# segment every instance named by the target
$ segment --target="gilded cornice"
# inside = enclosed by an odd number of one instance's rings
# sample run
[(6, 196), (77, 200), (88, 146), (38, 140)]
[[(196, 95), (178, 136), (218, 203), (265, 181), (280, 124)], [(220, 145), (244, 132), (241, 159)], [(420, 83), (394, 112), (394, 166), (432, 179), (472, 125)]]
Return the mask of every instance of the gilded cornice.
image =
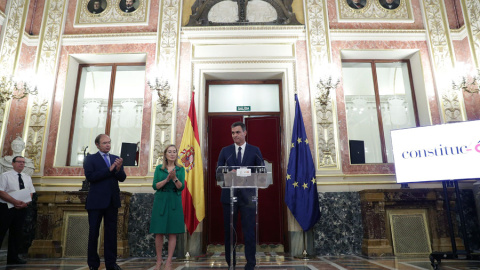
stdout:
[(248, 26), (205, 26), (201, 27), (185, 26), (180, 29), (183, 31), (195, 32), (216, 31), (248, 31), (271, 30), (301, 30), (305, 29), (305, 26), (301, 25), (284, 26), (264, 25), (252, 25)]
[(125, 38), (136, 37), (156, 37), (158, 33), (154, 32), (127, 32), (125, 33), (112, 33), (92, 34), (75, 34), (63, 35), (63, 39), (80, 39), (85, 38), (89, 39), (98, 38), (114, 38), (121, 37)]

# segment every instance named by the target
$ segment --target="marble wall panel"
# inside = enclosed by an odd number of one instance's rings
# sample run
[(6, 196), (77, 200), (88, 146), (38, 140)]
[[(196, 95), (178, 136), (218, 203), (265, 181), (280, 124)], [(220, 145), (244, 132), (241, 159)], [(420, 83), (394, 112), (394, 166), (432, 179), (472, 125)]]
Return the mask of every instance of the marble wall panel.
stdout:
[[(301, 109), (305, 127), (307, 138), (311, 141), (315, 141), (312, 116), (312, 105), (311, 100), (315, 95), (310, 89), (309, 83), (308, 56), (306, 41), (297, 41), (295, 46), (296, 66), (297, 72), (296, 70), (297, 78), (296, 85)], [(310, 146), (311, 155), (315, 155), (315, 144), (311, 143)], [(290, 102), (289, 98), (293, 98), (294, 97), (284, 96), (283, 98), (283, 102), (286, 103)], [(291, 134), (287, 134), (287, 138), (291, 138)], [(315, 84), (317, 82), (312, 82)]]
[[(480, 94), (477, 93), (473, 94), (464, 91), (463, 95), (467, 117), (468, 120), (480, 120)], [(454, 50), (455, 56), (457, 63), (463, 63), (470, 66), (470, 67), (474, 67), (475, 65), (471, 56), (471, 52), (468, 40), (468, 38), (464, 38), (463, 40), (459, 41), (453, 41)]]
[(338, 17), (336, 5), (336, 0), (328, 0), (327, 5), (328, 12), (329, 24), (330, 29), (360, 29), (364, 30), (371, 29), (407, 29), (411, 30), (416, 29), (424, 29), (423, 21), (422, 16), (420, 4), (419, 0), (410, 0), (411, 2), (413, 13), (414, 23), (401, 23), (397, 22), (389, 23), (382, 22), (376, 23), (350, 22), (346, 23), (342, 23), (338, 22)]
[[(191, 97), (192, 85), (192, 71), (191, 54), (192, 46), (190, 42), (182, 42), (180, 45), (179, 59), (178, 88), (178, 92), (176, 106), (177, 106), (175, 142), (177, 146), (180, 146), (187, 117), (189, 109)], [(200, 124), (200, 120), (197, 116), (201, 115), (199, 110), (200, 108), (198, 100), (204, 101), (204, 97), (200, 96), (198, 90), (195, 93), (197, 120)], [(200, 126), (199, 130), (199, 134), (204, 134), (207, 132), (202, 132), (202, 127)], [(200, 146), (205, 146), (206, 144), (204, 141)], [(206, 139), (206, 135), (202, 138)]]
[(0, 12), (1, 10), (4, 14), (6, 9), (7, 0), (0, 0)]
[[(463, 204), (460, 208), (464, 211), (466, 232), (467, 232), (467, 237), (469, 244), (471, 250), (480, 250), (480, 229), (479, 218), (478, 220), (474, 195), (472, 190), (462, 190), (461, 195)], [(457, 213), (457, 222), (460, 222), (460, 218)]]
[[(21, 100), (12, 99), (6, 126), (4, 144), (2, 150), (2, 154), (3, 156), (12, 154), (11, 147), (11, 142), (18, 136), (24, 137), (23, 132), (25, 120), (25, 115), (27, 111), (28, 97)], [(35, 61), (37, 46), (27, 46), (23, 43), (22, 46), (17, 69), (15, 73), (16, 76), (20, 75), (22, 72), (33, 69), (33, 65)]]
[[(46, 153), (44, 172), (44, 176), (83, 176), (83, 168), (75, 167), (54, 167), (54, 159), (57, 137), (60, 135), (58, 130), (66, 81), (68, 63), (70, 54), (87, 54), (91, 53), (104, 54), (139, 53), (147, 53), (146, 65), (147, 71), (155, 64), (155, 44), (113, 44), (109, 45), (73, 46), (62, 46), (55, 92), (51, 112), (51, 116)], [(148, 165), (150, 145), (150, 127), (152, 104), (151, 105), (152, 93), (146, 84), (145, 86), (144, 103), (142, 125), (141, 147), (140, 154), (140, 166), (136, 167), (129, 167), (125, 168), (127, 176), (133, 176), (146, 175), (148, 172)]]
[[(155, 257), (155, 235), (149, 233), (150, 221), (151, 213), (153, 205), (154, 195), (153, 193), (134, 193), (130, 202), (130, 214), (128, 228), (128, 238), (130, 254), (131, 257)], [(162, 253), (162, 256), (167, 256), (168, 237), (164, 237), (164, 245)]]
[(315, 255), (320, 256), (336, 255), (357, 254), (361, 254), (361, 248), (363, 233), (362, 221), (360, 203), (360, 196), (358, 192), (329, 192), (325, 193), (319, 193), (319, 199), (321, 216), (319, 221), (314, 227), (314, 243)]
[[(314, 245), (315, 255), (320, 256), (355, 254), (360, 255), (363, 235), (363, 229), (360, 196), (358, 192), (328, 192), (324, 193), (319, 193), (319, 197), (321, 216), (319, 222), (313, 227), (314, 237)], [(478, 250), (480, 247), (480, 229), (476, 212), (475, 202), (472, 190), (461, 190), (463, 205), (459, 208), (463, 209), (466, 220), (466, 227), (467, 235), (471, 250)], [(389, 199), (398, 201), (407, 200), (421, 201), (421, 197), (409, 197), (410, 192), (406, 192), (404, 197), (391, 198)], [(446, 224), (436, 224), (439, 230), (446, 234), (448, 229)], [(458, 223), (461, 222), (457, 213), (456, 218)], [(385, 231), (386, 227), (381, 229)]]
[[(380, 50), (413, 49), (419, 50), (421, 59), (426, 94), (431, 115), (430, 116), (432, 124), (437, 124), (441, 123), (435, 88), (427, 44), (422, 41), (332, 41), (332, 60), (337, 63), (341, 62), (341, 50)], [(394, 164), (376, 164), (354, 165), (350, 165), (349, 155), (348, 151), (341, 151), (341, 160), (344, 173), (361, 174), (394, 174)], [(340, 149), (349, 149), (348, 140), (345, 101), (343, 91), (343, 85), (341, 81), (336, 92), (338, 123), (340, 145)]]
[(45, 3), (45, 0), (38, 0), (34, 1), (30, 1), (30, 3), (25, 26), (25, 32), (31, 35), (39, 35), (42, 22)]
[(464, 25), (465, 24), (464, 17), (462, 9), (460, 0), (454, 0), (452, 1), (444, 1), (445, 8), (447, 11), (446, 15), (447, 15), (448, 22), (450, 30), (451, 29), (457, 29)]
[(71, 2), (68, 7), (67, 16), (67, 20), (65, 26), (64, 35), (83, 34), (118, 33), (138, 33), (142, 32), (144, 33), (153, 32), (157, 31), (158, 18), (159, 10), (159, 0), (151, 0), (150, 4), (149, 9), (148, 25), (144, 26), (129, 26), (124, 25), (103, 27), (73, 27), (76, 11), (76, 1), (69, 1)]

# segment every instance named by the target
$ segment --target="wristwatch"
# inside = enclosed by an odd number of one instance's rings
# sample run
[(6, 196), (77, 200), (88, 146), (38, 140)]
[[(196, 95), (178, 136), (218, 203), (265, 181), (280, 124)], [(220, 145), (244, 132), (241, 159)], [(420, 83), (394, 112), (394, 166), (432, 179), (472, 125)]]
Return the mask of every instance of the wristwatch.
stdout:
[(175, 183), (179, 181), (178, 179), (175, 179), (174, 182)]

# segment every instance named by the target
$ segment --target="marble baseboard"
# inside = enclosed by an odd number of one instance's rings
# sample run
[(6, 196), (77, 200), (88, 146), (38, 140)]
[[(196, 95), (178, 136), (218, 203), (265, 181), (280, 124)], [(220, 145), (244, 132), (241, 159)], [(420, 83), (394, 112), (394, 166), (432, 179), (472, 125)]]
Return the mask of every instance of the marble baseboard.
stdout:
[(357, 254), (361, 254), (361, 250), (363, 231), (360, 203), (360, 196), (358, 192), (328, 192), (326, 193), (319, 193), (319, 201), (321, 216), (319, 222), (313, 227), (314, 235), (314, 245), (315, 255), (320, 256)]
[[(130, 214), (128, 228), (128, 237), (131, 257), (156, 257), (155, 246), (155, 235), (150, 233), (149, 232), (152, 207), (153, 207), (154, 195), (153, 193), (133, 193), (130, 203)], [(162, 256), (166, 258), (168, 251), (168, 236), (164, 236), (164, 243), (162, 252)], [(177, 250), (178, 248), (178, 244), (182, 242), (177, 239)], [(177, 252), (173, 253), (175, 257)]]
[[(473, 190), (461, 190), (461, 195), (463, 204), (461, 208), (464, 212), (465, 220), (465, 226), (467, 234), (469, 245), (471, 250), (480, 250), (480, 229), (479, 220), (477, 216), (477, 211), (475, 199)], [(460, 218), (458, 212), (456, 217), (458, 222), (460, 223)], [(460, 230), (460, 235), (463, 235)]]

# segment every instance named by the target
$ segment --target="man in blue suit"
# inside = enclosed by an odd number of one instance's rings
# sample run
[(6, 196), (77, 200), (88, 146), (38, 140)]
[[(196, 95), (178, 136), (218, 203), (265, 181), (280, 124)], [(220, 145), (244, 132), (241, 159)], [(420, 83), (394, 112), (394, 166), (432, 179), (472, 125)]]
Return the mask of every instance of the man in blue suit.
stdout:
[[(234, 144), (224, 147), (221, 151), (218, 159), (217, 166), (264, 166), (263, 158), (259, 148), (255, 146), (246, 143), (245, 138), (247, 133), (245, 124), (242, 122), (236, 122), (231, 125), (231, 132)], [(238, 218), (238, 210), (241, 214), (241, 218), (242, 230), (244, 234), (245, 248), (245, 255), (247, 262), (245, 266), (245, 270), (253, 270), (256, 264), (255, 256), (256, 250), (255, 223), (255, 206), (252, 202), (252, 198), (255, 194), (255, 189), (236, 189), (234, 193), (238, 200), (234, 208), (233, 218), (235, 226)], [(230, 215), (231, 211), (230, 206), (230, 189), (222, 189), (221, 200), (223, 209), (224, 219), (225, 247), (225, 256), (230, 267)], [(233, 264), (236, 264), (234, 249), (233, 260)]]
[(100, 134), (95, 138), (95, 143), (99, 151), (95, 154), (87, 156), (84, 162), (84, 170), (86, 178), (89, 181), (90, 185), (85, 207), (88, 211), (89, 227), (89, 231), (87, 261), (90, 270), (98, 270), (100, 263), (100, 259), (97, 250), (100, 225), (103, 217), (104, 223), (104, 249), (105, 265), (107, 270), (122, 270), (116, 263), (117, 251), (117, 229), (118, 209), (121, 205), (120, 198), (120, 191), (118, 181), (122, 182), (127, 178), (123, 168), (123, 159), (109, 153), (111, 146), (111, 141), (109, 136), (105, 134)]

